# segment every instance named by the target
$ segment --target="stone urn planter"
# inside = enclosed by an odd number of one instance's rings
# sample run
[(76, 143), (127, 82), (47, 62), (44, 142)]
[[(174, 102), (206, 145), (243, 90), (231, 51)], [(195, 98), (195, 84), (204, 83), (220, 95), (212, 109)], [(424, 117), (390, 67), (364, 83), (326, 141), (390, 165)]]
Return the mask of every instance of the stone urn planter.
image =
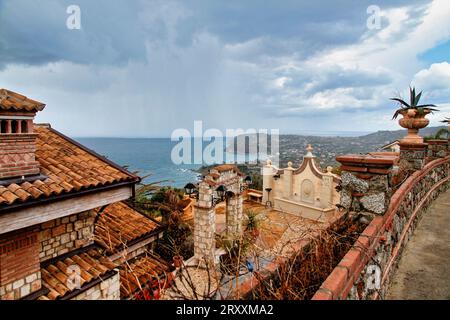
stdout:
[(423, 138), (418, 135), (419, 130), (427, 127), (430, 121), (425, 117), (432, 112), (428, 109), (424, 109), (421, 113), (416, 109), (406, 109), (399, 112), (403, 117), (399, 122), (400, 126), (408, 130), (408, 133), (406, 137), (402, 139), (402, 142), (411, 143), (411, 144), (420, 143), (424, 142)]
[(407, 102), (399, 98), (391, 98), (391, 100), (395, 101), (400, 104), (400, 108), (396, 110), (392, 119), (396, 119), (400, 115), (404, 116), (399, 121), (400, 126), (407, 129), (408, 133), (406, 137), (400, 141), (406, 144), (423, 144), (424, 141), (423, 138), (418, 135), (419, 130), (426, 127), (429, 123), (429, 119), (426, 119), (426, 115), (439, 110), (434, 108), (436, 106), (432, 104), (425, 104), (419, 105), (419, 102), (422, 96), (422, 92), (416, 94), (416, 88), (410, 88), (410, 100), (411, 101)]

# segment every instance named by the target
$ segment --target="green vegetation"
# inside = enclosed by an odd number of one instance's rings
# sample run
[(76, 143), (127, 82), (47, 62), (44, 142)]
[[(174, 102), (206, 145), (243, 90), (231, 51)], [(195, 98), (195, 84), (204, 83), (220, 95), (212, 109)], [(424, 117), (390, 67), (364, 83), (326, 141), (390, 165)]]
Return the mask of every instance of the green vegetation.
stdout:
[(447, 140), (449, 136), (449, 133), (447, 128), (443, 128), (439, 130), (433, 135), (431, 135), (424, 137), (424, 141), (435, 140)]

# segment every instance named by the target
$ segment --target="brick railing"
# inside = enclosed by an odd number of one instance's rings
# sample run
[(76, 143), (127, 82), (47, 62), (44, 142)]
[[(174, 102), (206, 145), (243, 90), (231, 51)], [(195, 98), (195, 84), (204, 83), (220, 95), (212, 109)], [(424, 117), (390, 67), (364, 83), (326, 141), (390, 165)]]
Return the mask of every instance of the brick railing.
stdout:
[[(396, 165), (396, 161), (383, 161), (376, 157), (350, 156), (338, 158), (351, 176), (348, 183), (353, 189), (344, 189), (341, 202), (348, 211), (358, 211), (372, 215), (373, 219), (355, 243), (321, 286), (314, 296), (312, 300), (333, 299), (379, 299), (384, 297), (386, 291), (402, 251), (421, 217), (435, 198), (450, 186), (450, 156), (446, 155), (430, 162), (412, 174), (397, 188), (392, 187), (392, 183)], [(407, 161), (416, 161), (414, 155)], [(374, 205), (374, 200), (382, 202)], [(360, 193), (354, 190), (361, 188)]]

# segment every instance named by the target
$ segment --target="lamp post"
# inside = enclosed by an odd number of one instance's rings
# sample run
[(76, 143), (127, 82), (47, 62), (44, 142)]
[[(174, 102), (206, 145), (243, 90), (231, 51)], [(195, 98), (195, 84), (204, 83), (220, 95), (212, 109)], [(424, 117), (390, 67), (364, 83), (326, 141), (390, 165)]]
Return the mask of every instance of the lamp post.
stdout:
[(227, 191), (227, 189), (224, 185), (220, 185), (216, 190), (218, 196), (216, 199), (213, 195), (212, 202), (213, 200), (213, 206), (217, 204), (219, 201), (223, 201), (224, 198)]
[(241, 194), (244, 190), (248, 189), (248, 188), (252, 183), (252, 178), (250, 176), (246, 176), (244, 179), (244, 184), (240, 186), (240, 190)]
[(186, 194), (187, 194), (191, 199), (193, 194), (197, 194), (198, 196), (198, 191), (195, 185), (191, 183), (188, 183), (184, 188)]
[[(267, 193), (268, 194), (267, 199), (270, 199), (270, 193), (272, 190), (272, 188), (266, 188), (265, 190)], [(265, 203), (266, 208), (269, 207), (271, 208), (272, 206), (272, 202), (270, 200), (266, 201), (266, 205)]]

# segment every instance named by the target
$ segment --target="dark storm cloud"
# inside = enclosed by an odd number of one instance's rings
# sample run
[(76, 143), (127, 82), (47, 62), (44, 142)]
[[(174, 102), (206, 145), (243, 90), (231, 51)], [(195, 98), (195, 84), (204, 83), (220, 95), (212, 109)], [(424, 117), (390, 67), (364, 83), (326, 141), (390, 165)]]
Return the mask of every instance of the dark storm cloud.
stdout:
[[(363, 118), (366, 111), (377, 110), (400, 87), (407, 87), (415, 73), (428, 66), (419, 66), (414, 56), (417, 46), (401, 43), (421, 25), (430, 1), (420, 0), (334, 1), (186, 0), (0, 0), (0, 87), (7, 87), (49, 104), (41, 118), (74, 136), (169, 136), (173, 128), (190, 128), (194, 120), (204, 120), (205, 126), (218, 128), (255, 127), (298, 129), (339, 127), (339, 122), (331, 124), (317, 118), (334, 113)], [(366, 24), (368, 5), (377, 4), (383, 12), (392, 15), (382, 17), (381, 30), (368, 30)], [(82, 30), (66, 29), (67, 7), (73, 4), (81, 6)], [(420, 78), (425, 83), (443, 69), (441, 65)], [(425, 30), (418, 46), (435, 34)]]
[[(125, 63), (130, 60), (145, 60), (145, 51), (144, 40), (155, 41), (168, 39), (167, 16), (153, 17), (150, 24), (140, 15), (143, 10), (159, 9), (163, 5), (167, 5), (166, 1), (110, 0), (32, 0), (0, 0), (0, 60), (2, 64), (14, 63), (39, 64), (63, 60), (85, 64), (112, 64)], [(300, 1), (296, 0), (272, 1), (242, 0), (218, 1), (191, 0), (178, 2), (188, 13), (179, 23), (174, 41), (179, 46), (190, 46), (197, 32), (208, 32), (216, 36), (225, 43), (239, 43), (262, 37), (266, 38), (267, 54), (271, 55), (292, 53), (296, 49), (304, 52), (306, 47), (312, 52), (325, 47), (347, 44), (356, 41), (366, 29), (365, 22), (367, 18), (365, 10), (372, 1)], [(82, 17), (82, 30), (71, 31), (66, 28), (67, 8), (71, 3), (81, 7)], [(386, 1), (377, 1), (377, 5), (385, 9), (406, 4), (411, 5), (412, 1)], [(427, 1), (416, 1), (418, 5)]]
[[(121, 0), (110, 1), (100, 0), (93, 1), (85, 0), (70, 1), (48, 0), (0, 0), (0, 63), (4, 65), (9, 63), (38, 64), (60, 61), (67, 61), (84, 64), (110, 64), (123, 63), (130, 60), (145, 58), (145, 47), (143, 41), (143, 34), (139, 24), (133, 22), (138, 20), (139, 7), (137, 2)], [(69, 30), (66, 26), (66, 21), (69, 16), (66, 12), (68, 6), (75, 3), (81, 7), (82, 30)]]

